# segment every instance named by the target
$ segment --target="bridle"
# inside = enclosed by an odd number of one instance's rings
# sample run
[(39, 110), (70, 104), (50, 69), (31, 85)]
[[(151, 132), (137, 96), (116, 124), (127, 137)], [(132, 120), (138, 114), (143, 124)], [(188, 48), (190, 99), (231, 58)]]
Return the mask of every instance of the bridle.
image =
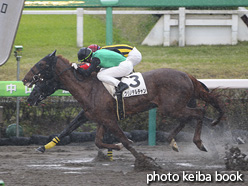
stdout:
[[(37, 83), (29, 96), (28, 101), (29, 102), (30, 98), (32, 101), (32, 97), (37, 97), (35, 98), (36, 100), (35, 105), (42, 101), (43, 100), (48, 96), (52, 94), (57, 90), (61, 88), (61, 83), (60, 83), (52, 78), (52, 79), (47, 80), (42, 82), (39, 82)], [(38, 93), (38, 98), (37, 96)]]
[[(49, 56), (49, 58), (46, 57), (39, 61), (31, 70), (31, 71), (33, 74), (31, 84), (36, 84), (36, 85), (32, 91), (32, 92), (29, 97), (32, 96), (33, 96), (37, 93), (39, 93), (40, 96), (37, 99), (37, 103), (41, 101), (47, 97), (63, 86), (58, 80), (59, 76), (66, 71), (72, 68), (70, 66), (66, 68), (58, 74), (56, 73), (56, 69), (57, 57), (55, 56)], [(45, 61), (46, 62), (45, 67), (42, 68), (40, 64), (41, 64), (41, 61)], [(35, 67), (37, 69), (34, 70), (33, 68)], [(36, 72), (37, 70), (38, 68), (38, 72)]]
[[(32, 69), (31, 67), (31, 71), (33, 74), (32, 81), (29, 83), (33, 84), (37, 83), (39, 81), (49, 80), (58, 78), (66, 71), (72, 68), (71, 66), (68, 67), (63, 70), (58, 74), (57, 75), (56, 70), (57, 56), (48, 57), (50, 58), (48, 59), (52, 58), (52, 61), (46, 61), (46, 65), (45, 68), (41, 68), (40, 65), (42, 60), (35, 64), (35, 65)], [(38, 68), (38, 72), (36, 73), (33, 68), (36, 67), (37, 70)]]
[[(41, 68), (41, 66), (40, 65), (42, 60), (35, 64), (35, 66), (31, 68), (31, 73), (32, 71), (33, 75), (32, 79), (30, 83), (32, 84), (36, 84), (38, 81), (42, 81), (47, 80), (54, 78), (55, 67), (57, 62), (57, 56), (53, 56), (52, 59), (52, 60), (49, 64), (49, 61), (46, 61), (46, 63), (45, 68)], [(39, 70), (37, 71), (39, 72), (35, 72), (34, 67)]]
[[(72, 68), (71, 65), (70, 65), (64, 69), (60, 72), (56, 72), (56, 66), (58, 58), (58, 57), (54, 55), (50, 55), (45, 57), (37, 63), (35, 65), (31, 70), (31, 71), (33, 75), (32, 79), (30, 82), (31, 85), (36, 84), (36, 85), (32, 92), (33, 92), (32, 96), (33, 96), (37, 93), (41, 96), (37, 97), (38, 102), (42, 101), (44, 99), (48, 96), (50, 95), (63, 86), (59, 80), (60, 77), (63, 73)], [(83, 81), (78, 78), (76, 74), (76, 70), (73, 68), (74, 72), (74, 75), (77, 80), (81, 81)], [(43, 65), (42, 62), (46, 62)]]

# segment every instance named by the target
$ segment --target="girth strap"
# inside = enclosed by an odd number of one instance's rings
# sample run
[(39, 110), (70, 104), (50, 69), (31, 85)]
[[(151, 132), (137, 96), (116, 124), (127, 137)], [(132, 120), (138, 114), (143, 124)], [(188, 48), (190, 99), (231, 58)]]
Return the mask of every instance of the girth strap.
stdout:
[(116, 108), (117, 116), (118, 120), (122, 120), (125, 119), (125, 109), (124, 100), (122, 94), (117, 94), (115, 98), (116, 98)]

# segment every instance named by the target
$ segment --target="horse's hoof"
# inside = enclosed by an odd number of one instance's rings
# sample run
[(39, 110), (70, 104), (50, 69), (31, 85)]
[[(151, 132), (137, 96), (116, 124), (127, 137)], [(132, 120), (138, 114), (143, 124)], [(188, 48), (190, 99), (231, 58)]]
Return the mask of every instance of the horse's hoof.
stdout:
[(135, 143), (131, 140), (129, 138), (128, 141), (131, 142), (131, 144)]
[(115, 144), (119, 149), (120, 150), (124, 147), (122, 143), (119, 143)]
[(202, 151), (208, 152), (207, 151), (207, 150), (203, 144), (202, 143), (200, 147), (197, 147)]
[(218, 124), (219, 122), (219, 120), (215, 119), (217, 120), (214, 120), (211, 124), (211, 126), (214, 126)]
[(134, 167), (136, 171), (146, 171), (152, 170), (154, 171), (163, 169), (153, 160), (153, 159), (141, 153), (140, 152), (138, 158), (136, 158), (135, 163), (135, 167)]
[(198, 141), (194, 141), (195, 144), (199, 150), (207, 152), (207, 150), (203, 144), (201, 140), (196, 140)]
[(179, 151), (178, 147), (176, 147), (172, 146), (172, 150), (177, 151), (175, 152), (179, 152)]
[(174, 138), (171, 140), (171, 141), (170, 145), (174, 151), (179, 152), (179, 150), (176, 142)]
[(45, 151), (45, 147), (43, 146), (41, 146), (37, 148), (36, 151), (40, 153), (44, 153)]
[(100, 162), (111, 161), (109, 157), (100, 150), (98, 150), (98, 152), (97, 156), (91, 161), (96, 162)]

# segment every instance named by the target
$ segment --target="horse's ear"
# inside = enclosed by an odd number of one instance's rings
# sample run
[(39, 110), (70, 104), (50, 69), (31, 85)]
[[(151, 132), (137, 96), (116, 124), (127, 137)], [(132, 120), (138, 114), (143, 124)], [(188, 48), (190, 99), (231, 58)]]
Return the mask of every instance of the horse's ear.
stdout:
[(55, 57), (56, 51), (55, 49), (53, 52), (53, 53), (50, 54), (49, 57)]

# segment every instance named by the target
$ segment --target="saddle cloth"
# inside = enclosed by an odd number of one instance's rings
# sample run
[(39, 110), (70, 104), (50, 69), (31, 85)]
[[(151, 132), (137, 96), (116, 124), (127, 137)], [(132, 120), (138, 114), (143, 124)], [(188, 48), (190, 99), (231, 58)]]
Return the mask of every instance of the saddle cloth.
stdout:
[[(123, 92), (123, 97), (129, 97), (134, 96), (143, 95), (148, 93), (147, 90), (142, 74), (138, 72), (136, 72), (121, 78), (121, 81), (129, 86), (130, 87)], [(108, 84), (103, 82), (103, 84), (108, 91), (112, 96), (112, 97), (116, 98), (115, 94), (115, 90), (116, 91), (114, 86)]]

